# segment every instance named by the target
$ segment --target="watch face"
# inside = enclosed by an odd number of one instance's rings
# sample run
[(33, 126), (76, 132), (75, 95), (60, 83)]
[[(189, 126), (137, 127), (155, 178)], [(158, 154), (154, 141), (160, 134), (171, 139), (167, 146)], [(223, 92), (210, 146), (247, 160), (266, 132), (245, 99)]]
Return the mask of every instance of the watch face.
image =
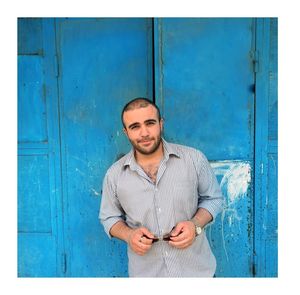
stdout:
[(199, 235), (200, 235), (202, 231), (201, 227), (197, 226), (196, 227), (196, 234)]

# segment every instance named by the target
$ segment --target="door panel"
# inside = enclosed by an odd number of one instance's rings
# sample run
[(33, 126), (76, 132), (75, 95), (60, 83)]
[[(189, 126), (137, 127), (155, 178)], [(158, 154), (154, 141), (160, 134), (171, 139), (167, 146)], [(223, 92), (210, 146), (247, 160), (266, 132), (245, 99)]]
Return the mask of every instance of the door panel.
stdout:
[(20, 232), (18, 235), (18, 277), (54, 277), (58, 276), (56, 269), (57, 268), (56, 253), (57, 246), (54, 238), (53, 237), (52, 233), (24, 233)]
[(19, 55), (18, 60), (18, 82), (19, 80), (18, 89), (19, 96), (18, 103), (19, 120), (18, 137), (18, 141), (25, 142), (41, 142), (46, 141), (47, 137), (46, 111), (45, 100), (43, 96), (43, 60), (41, 56), (37, 55)]
[(43, 40), (43, 22), (41, 18), (18, 18), (18, 56), (25, 55), (37, 55), (42, 56), (44, 51)]
[(67, 256), (68, 263), (67, 276), (127, 276), (127, 262), (126, 245), (120, 241), (108, 239), (98, 221), (98, 214), (101, 191), (102, 180), (107, 169), (117, 158), (121, 154), (127, 152), (130, 147), (124, 135), (120, 121), (120, 114), (123, 106), (128, 100), (138, 96), (145, 96), (152, 97), (152, 39), (151, 20), (143, 19), (100, 19), (59, 19), (56, 24), (58, 53), (60, 106), (63, 156), (64, 205), (66, 218), (65, 233), (68, 251)]
[(18, 176), (19, 182), (23, 184), (18, 198), (18, 228), (20, 232), (36, 232), (43, 233), (41, 232), (51, 233), (51, 211), (49, 191), (49, 182), (48, 159), (47, 155), (24, 155), (19, 157), (19, 167), (23, 168), (19, 170), (19, 174)]
[(226, 200), (226, 207), (223, 213), (219, 215), (212, 226), (207, 230), (210, 241), (218, 262), (217, 276), (252, 276), (253, 244), (253, 211), (252, 172), (253, 168), (254, 94), (254, 75), (251, 54), (253, 47), (254, 31), (252, 19), (222, 19), (214, 18), (206, 19), (167, 18), (156, 20), (155, 31), (156, 35), (155, 42), (156, 55), (155, 56), (157, 101), (162, 110), (165, 121), (165, 136), (167, 140), (195, 147), (203, 151), (211, 162), (219, 181)]

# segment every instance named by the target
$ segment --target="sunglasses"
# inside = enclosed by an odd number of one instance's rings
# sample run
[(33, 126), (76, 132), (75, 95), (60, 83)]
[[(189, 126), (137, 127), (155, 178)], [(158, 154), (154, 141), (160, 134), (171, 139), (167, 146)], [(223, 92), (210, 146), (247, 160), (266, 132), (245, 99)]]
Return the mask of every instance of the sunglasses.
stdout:
[[(149, 238), (148, 236), (144, 235), (146, 238), (151, 239), (152, 239), (152, 243), (158, 242), (160, 240), (166, 241), (170, 241), (171, 239), (171, 235), (172, 231), (174, 230), (175, 226), (174, 226), (170, 232), (166, 234), (164, 234), (162, 238), (155, 236), (153, 237), (155, 238)], [(175, 235), (178, 236), (182, 233), (180, 231), (178, 235)], [(176, 237), (174, 236), (172, 236), (172, 237)]]

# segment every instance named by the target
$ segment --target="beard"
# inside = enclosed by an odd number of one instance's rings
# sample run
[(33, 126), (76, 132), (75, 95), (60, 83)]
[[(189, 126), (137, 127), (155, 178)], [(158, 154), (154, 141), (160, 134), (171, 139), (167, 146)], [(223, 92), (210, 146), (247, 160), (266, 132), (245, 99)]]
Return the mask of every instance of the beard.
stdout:
[[(140, 153), (144, 155), (150, 155), (156, 152), (160, 146), (160, 144), (162, 141), (161, 137), (161, 133), (156, 137), (148, 137), (143, 139), (136, 142), (130, 140), (131, 143), (134, 149)], [(152, 145), (148, 147), (144, 147), (140, 144), (144, 141), (149, 141), (153, 144)]]

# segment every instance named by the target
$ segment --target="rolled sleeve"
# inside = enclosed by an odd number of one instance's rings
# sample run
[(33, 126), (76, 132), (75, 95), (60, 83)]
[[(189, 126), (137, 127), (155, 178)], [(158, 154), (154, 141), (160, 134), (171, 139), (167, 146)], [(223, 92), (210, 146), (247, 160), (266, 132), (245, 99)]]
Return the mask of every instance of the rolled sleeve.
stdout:
[(125, 221), (125, 215), (123, 210), (120, 204), (116, 194), (116, 188), (111, 180), (108, 172), (105, 176), (103, 183), (101, 206), (100, 205), (99, 219), (103, 226), (105, 231), (109, 238), (113, 238), (110, 233), (110, 230), (113, 225), (119, 221)]
[(201, 153), (199, 154), (201, 155), (200, 159), (198, 175), (199, 178), (198, 191), (199, 196), (198, 201), (198, 208), (203, 208), (207, 210), (212, 216), (214, 220), (219, 213), (223, 210), (224, 204), (224, 198), (216, 177), (213, 170), (210, 165), (206, 157)]

